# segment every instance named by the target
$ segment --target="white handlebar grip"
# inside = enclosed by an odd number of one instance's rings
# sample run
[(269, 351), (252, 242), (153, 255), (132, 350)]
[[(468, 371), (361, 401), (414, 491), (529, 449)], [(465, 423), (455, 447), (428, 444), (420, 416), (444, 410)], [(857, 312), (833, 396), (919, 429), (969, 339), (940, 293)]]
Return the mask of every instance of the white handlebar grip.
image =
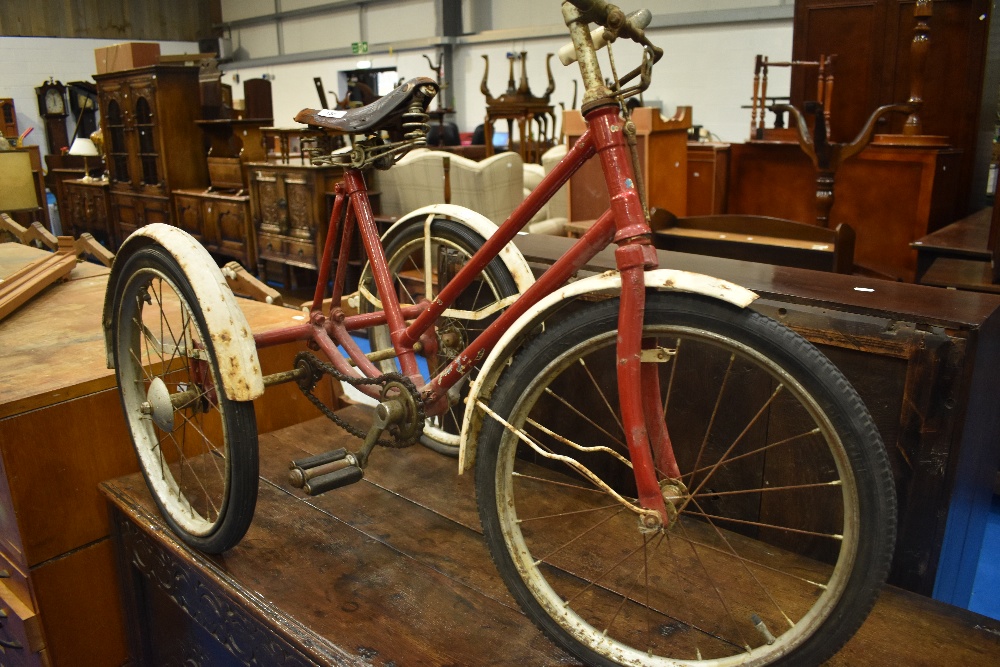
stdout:
[[(643, 30), (650, 24), (652, 17), (650, 10), (646, 9), (640, 9), (629, 14), (626, 19), (627, 23), (634, 29)], [(573, 42), (565, 45), (559, 49), (558, 56), (561, 63), (566, 66), (576, 62), (577, 58)], [(599, 26), (591, 32), (591, 36), (594, 46), (595, 52), (606, 46), (605, 31), (603, 26)]]
[[(567, 66), (577, 61), (577, 57), (574, 44), (570, 42), (559, 49), (558, 54), (558, 58), (563, 65)], [(599, 26), (590, 33), (594, 44), (595, 51), (599, 50), (605, 46), (606, 42), (604, 37), (605, 31), (604, 26)]]

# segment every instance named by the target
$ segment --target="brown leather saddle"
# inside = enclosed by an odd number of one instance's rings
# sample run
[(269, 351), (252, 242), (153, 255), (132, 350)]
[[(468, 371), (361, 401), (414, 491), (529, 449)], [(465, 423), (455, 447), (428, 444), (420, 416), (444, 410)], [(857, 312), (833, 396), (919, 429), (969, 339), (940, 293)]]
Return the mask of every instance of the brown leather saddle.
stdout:
[(428, 106), (438, 91), (438, 85), (434, 80), (427, 77), (416, 77), (399, 86), (389, 93), (368, 105), (348, 110), (304, 109), (295, 116), (295, 122), (351, 134), (364, 134), (397, 127), (401, 118), (410, 108), (414, 100), (420, 103), (422, 111), (426, 111)]

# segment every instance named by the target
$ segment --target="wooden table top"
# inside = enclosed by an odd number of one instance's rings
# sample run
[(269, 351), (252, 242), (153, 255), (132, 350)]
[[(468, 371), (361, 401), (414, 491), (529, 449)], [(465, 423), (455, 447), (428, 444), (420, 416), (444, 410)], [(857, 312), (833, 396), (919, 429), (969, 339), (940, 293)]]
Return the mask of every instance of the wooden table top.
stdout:
[[(578, 664), (549, 643), (519, 611), (493, 567), (482, 538), (475, 502), (472, 475), (457, 476), (455, 461), (418, 446), (403, 450), (377, 449), (364, 481), (315, 498), (306, 498), (287, 484), (288, 460), (342, 446), (353, 447), (357, 444), (322, 417), (261, 436), (261, 494), (252, 526), (243, 542), (221, 556), (207, 557), (179, 546), (156, 512), (141, 477), (134, 475), (104, 483), (103, 492), (137, 525), (210, 580), (208, 598), (221, 591), (237, 600), (250, 599), (263, 606), (265, 622), (301, 638), (322, 665), (335, 657), (351, 665), (365, 651), (380, 664), (491, 665), (532, 666)], [(887, 586), (862, 629), (828, 665), (857, 667), (902, 664), (914, 666), (1000, 665), (1000, 622), (917, 595)], [(347, 409), (353, 421), (361, 423), (366, 419), (358, 407)]]
[(990, 260), (990, 252), (988, 246), (990, 226), (992, 217), (992, 208), (985, 208), (969, 216), (918, 239), (910, 244), (919, 252), (927, 252), (933, 255), (940, 254), (961, 255), (979, 259)]
[[(114, 371), (107, 368), (103, 334), (101, 322), (105, 291), (110, 270), (103, 266), (82, 262), (74, 269), (68, 281), (51, 286), (0, 323), (0, 419), (115, 386)], [(255, 333), (298, 323), (303, 315), (298, 311), (240, 298), (239, 304)], [(28, 263), (47, 255), (46, 251), (15, 243), (1, 243), (0, 248), (0, 280)]]

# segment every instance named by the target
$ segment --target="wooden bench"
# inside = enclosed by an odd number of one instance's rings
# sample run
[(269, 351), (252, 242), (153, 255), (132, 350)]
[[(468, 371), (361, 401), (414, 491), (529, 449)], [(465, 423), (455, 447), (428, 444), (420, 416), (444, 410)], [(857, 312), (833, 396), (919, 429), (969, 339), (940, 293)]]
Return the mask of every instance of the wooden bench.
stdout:
[(814, 225), (765, 216), (721, 214), (678, 218), (663, 210), (653, 209), (651, 222), (655, 231), (654, 243), (658, 249), (825, 271), (850, 274), (854, 268), (853, 261), (855, 237), (853, 229), (844, 222), (832, 230)]
[(922, 284), (959, 289), (1000, 293), (1000, 268), (994, 260), (999, 250), (997, 240), (991, 238), (998, 235), (1000, 224), (996, 224), (997, 213), (995, 209), (986, 208), (942, 228), (909, 244), (917, 251), (917, 266), (916, 281)]

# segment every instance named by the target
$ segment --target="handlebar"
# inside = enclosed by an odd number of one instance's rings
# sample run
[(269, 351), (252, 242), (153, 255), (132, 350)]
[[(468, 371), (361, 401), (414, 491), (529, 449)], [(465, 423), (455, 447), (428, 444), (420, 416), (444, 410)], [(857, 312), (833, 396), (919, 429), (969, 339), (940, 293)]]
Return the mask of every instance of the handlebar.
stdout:
[[(560, 59), (565, 65), (579, 59), (585, 90), (582, 108), (586, 112), (591, 106), (606, 104), (617, 98), (622, 99), (641, 93), (649, 87), (652, 66), (663, 56), (663, 51), (650, 42), (644, 31), (651, 21), (651, 13), (645, 9), (626, 15), (619, 7), (604, 0), (564, 0), (562, 7), (563, 17), (572, 38), (572, 44), (560, 50)], [(624, 76), (616, 75), (613, 89), (607, 86), (601, 73), (596, 50), (624, 35), (643, 47), (642, 63)], [(601, 28), (592, 33), (588, 25), (596, 22)], [(628, 88), (623, 86), (638, 77), (640, 82)]]
[[(638, 42), (637, 36), (651, 23), (652, 15), (648, 9), (640, 9), (631, 13), (625, 18), (625, 22), (619, 30), (619, 35), (624, 35)], [(574, 44), (570, 42), (559, 49), (558, 58), (565, 67), (577, 61), (577, 56)], [(608, 42), (606, 28), (603, 22), (598, 22), (600, 26), (591, 32), (591, 36), (595, 51), (602, 49)], [(568, 0), (579, 8), (579, 5), (597, 1), (604, 2), (604, 0), (582, 0), (576, 1)]]

